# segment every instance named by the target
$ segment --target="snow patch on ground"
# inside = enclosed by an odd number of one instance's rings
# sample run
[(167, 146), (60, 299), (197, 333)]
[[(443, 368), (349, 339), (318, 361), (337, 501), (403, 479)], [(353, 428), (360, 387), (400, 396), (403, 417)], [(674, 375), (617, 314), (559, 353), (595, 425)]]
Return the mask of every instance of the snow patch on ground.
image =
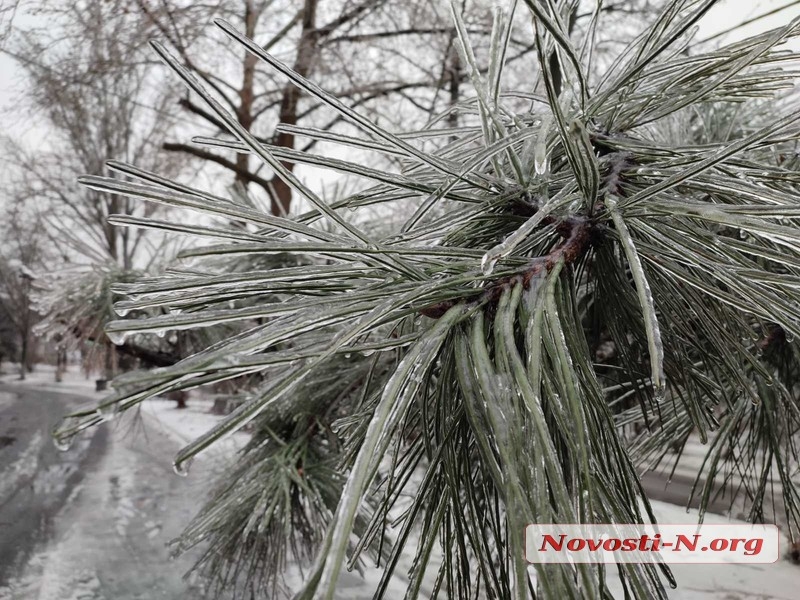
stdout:
[(113, 508), (114, 520), (114, 527), (117, 534), (122, 538), (126, 536), (128, 527), (133, 519), (139, 514), (133, 500), (134, 482), (129, 470), (124, 470), (108, 478), (105, 493), (107, 504)]
[(95, 571), (84, 569), (76, 572), (68, 560), (64, 560), (69, 554), (62, 549), (63, 544), (59, 544), (51, 550), (34, 555), (28, 564), (29, 575), (20, 580), (12, 580), (7, 587), (0, 587), (0, 600), (18, 600), (22, 599), (41, 600), (106, 600), (100, 591), (101, 583)]
[(44, 442), (43, 437), (40, 432), (36, 432), (32, 437), (28, 445), (10, 466), (4, 469), (4, 476), (0, 481), (0, 503), (8, 498), (21, 485), (32, 480), (36, 476), (39, 463), (38, 456)]
[[(142, 413), (148, 417), (148, 425), (155, 428), (173, 439), (182, 446), (191, 442), (217, 425), (224, 417), (210, 413), (213, 401), (203, 398), (194, 398), (189, 400), (185, 409), (176, 408), (176, 402), (159, 398), (155, 398), (142, 402), (141, 407)], [(228, 460), (248, 442), (249, 434), (242, 432), (236, 432), (220, 440), (211, 446), (206, 452), (209, 458)]]
[[(671, 565), (671, 570), (677, 581), (678, 589), (669, 591), (670, 600), (797, 600), (800, 586), (800, 566), (795, 565), (786, 560), (781, 560), (773, 564), (693, 564)], [(658, 501), (650, 501), (659, 524), (681, 524), (696, 523), (698, 519), (698, 511), (693, 509), (689, 511), (682, 507)], [(710, 524), (743, 524), (746, 522), (717, 515), (707, 513), (703, 522)], [(782, 535), (781, 546), (788, 549), (788, 541)], [(621, 591), (615, 589), (615, 596), (620, 599), (624, 597)]]
[(177, 448), (172, 440), (156, 433), (146, 436), (110, 424), (109, 448), (98, 464), (84, 474), (84, 479), (54, 518), (52, 538), (34, 551), (33, 557), (16, 576), (0, 589), (0, 600), (146, 600), (202, 597), (202, 583), (195, 576), (184, 582), (181, 578), (196, 560), (196, 555), (170, 561), (168, 542), (177, 536), (197, 508), (196, 504), (211, 475), (203, 464), (199, 464), (196, 481), (175, 476), (170, 469), (170, 458)]
[(0, 392), (0, 409), (5, 408), (3, 407), (8, 406), (14, 402), (17, 397), (13, 394), (5, 392)]
[[(28, 387), (46, 391), (61, 393), (69, 393), (86, 397), (89, 401), (96, 401), (110, 392), (95, 392), (95, 379), (92, 375), (88, 377), (76, 366), (70, 366), (68, 370), (63, 373), (61, 382), (55, 382), (55, 366), (38, 364), (35, 368), (34, 372), (26, 374), (26, 380), (19, 380), (16, 368), (8, 370), (13, 371), (0, 376), (4, 384)], [(5, 362), (4, 367), (9, 368)]]
[[(700, 473), (703, 479), (708, 479), (710, 464), (704, 464), (711, 444), (703, 444), (698, 435), (691, 435), (687, 441), (680, 456), (676, 454), (667, 454), (655, 472), (662, 474), (666, 480), (674, 467), (675, 476), (682, 476), (693, 479)], [(777, 462), (773, 460), (769, 481), (776, 486), (780, 486), (780, 480), (777, 474)], [(726, 474), (723, 470), (716, 474), (715, 479), (716, 485), (723, 485)], [(800, 485), (800, 471), (797, 471), (792, 479), (796, 485)], [(677, 459), (677, 465), (674, 464)]]

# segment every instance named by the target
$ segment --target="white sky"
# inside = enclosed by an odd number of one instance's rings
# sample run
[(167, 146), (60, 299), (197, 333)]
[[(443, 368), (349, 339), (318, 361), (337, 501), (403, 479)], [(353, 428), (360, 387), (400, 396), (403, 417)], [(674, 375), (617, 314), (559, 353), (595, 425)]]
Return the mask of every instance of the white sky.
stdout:
[[(789, 4), (791, 0), (760, 0), (756, 1), (742, 0), (724, 0), (712, 9), (700, 23), (700, 35), (701, 39), (717, 33), (749, 19)], [(800, 5), (794, 1), (795, 6), (789, 7), (777, 14), (773, 15), (741, 29), (726, 39), (731, 42), (763, 31), (783, 25), (800, 15)]]
[[(47, 127), (38, 121), (35, 114), (25, 111), (21, 96), (21, 89), (23, 84), (21, 72), (12, 58), (0, 51), (0, 135), (6, 135), (14, 139), (24, 141), (26, 146), (34, 148), (46, 143)], [(789, 4), (791, 0), (723, 0), (700, 23), (699, 39), (704, 39), (750, 18)], [(737, 31), (735, 36), (728, 36), (726, 40), (733, 41), (787, 23), (790, 19), (800, 15), (800, 2), (794, 6)], [(35, 6), (37, 2), (23, 0), (22, 5), (15, 16), (14, 25), (21, 26), (36, 24), (41, 24), (26, 11), (25, 7)], [(0, 31), (8, 24), (0, 22)], [(12, 0), (0, 0), (0, 7), (5, 3)], [(800, 50), (800, 40), (795, 47)]]

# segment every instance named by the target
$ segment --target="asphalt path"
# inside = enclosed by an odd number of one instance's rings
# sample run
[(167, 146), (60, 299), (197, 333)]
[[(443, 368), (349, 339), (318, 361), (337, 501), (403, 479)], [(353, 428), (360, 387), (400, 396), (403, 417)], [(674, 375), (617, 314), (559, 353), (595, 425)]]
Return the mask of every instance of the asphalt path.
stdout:
[(177, 537), (202, 505), (219, 466), (208, 460), (199, 462), (187, 478), (174, 475), (171, 462), (181, 444), (158, 427), (158, 423), (145, 423), (141, 415), (105, 423), (79, 436), (67, 451), (56, 450), (50, 435), (53, 426), (68, 410), (91, 401), (79, 396), (8, 384), (0, 384), (0, 491), (0, 600), (140, 600), (202, 598), (205, 587), (198, 576), (185, 577), (199, 556), (195, 551), (173, 558), (169, 543)]
[(107, 446), (107, 430), (100, 429), (80, 438), (66, 451), (58, 451), (51, 440), (50, 433), (53, 427), (63, 415), (87, 400), (79, 396), (48, 392), (8, 385), (0, 384), (0, 585), (25, 563), (38, 543), (42, 543), (51, 534), (54, 520), (82, 479), (103, 454)]

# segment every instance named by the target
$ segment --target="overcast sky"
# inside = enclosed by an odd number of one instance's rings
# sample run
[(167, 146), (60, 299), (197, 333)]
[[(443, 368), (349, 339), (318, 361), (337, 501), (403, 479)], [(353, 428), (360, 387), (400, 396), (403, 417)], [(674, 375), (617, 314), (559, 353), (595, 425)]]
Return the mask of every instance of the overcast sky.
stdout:
[[(23, 139), (27, 146), (36, 147), (46, 137), (47, 129), (37, 122), (34, 114), (19, 109), (22, 104), (20, 91), (22, 84), (20, 71), (12, 58), (0, 51), (0, 129), (2, 133), (18, 140)], [(704, 39), (750, 18), (789, 4), (791, 0), (722, 0), (700, 23), (699, 39)], [(738, 31), (735, 35), (727, 36), (729, 40), (742, 38), (786, 23), (791, 19), (800, 15), (800, 3)], [(26, 12), (26, 7), (36, 6), (36, 1), (24, 0), (15, 17), (14, 25), (40, 24)], [(0, 22), (0, 28), (4, 28), (8, 24)], [(1, 5), (12, 0), (0, 0)], [(800, 42), (795, 46), (800, 50)]]

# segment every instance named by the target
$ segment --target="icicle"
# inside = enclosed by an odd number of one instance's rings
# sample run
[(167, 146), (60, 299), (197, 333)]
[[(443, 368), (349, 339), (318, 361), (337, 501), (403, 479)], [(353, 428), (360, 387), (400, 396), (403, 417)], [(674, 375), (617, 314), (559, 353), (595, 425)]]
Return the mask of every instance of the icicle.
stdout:
[(491, 253), (499, 246), (497, 246), (491, 250), (484, 255), (481, 262), (481, 269), (484, 275), (487, 276), (491, 275), (500, 257), (499, 256), (495, 256)]
[(549, 170), (549, 157), (547, 153), (547, 138), (552, 122), (552, 116), (548, 114), (543, 117), (536, 143), (534, 151), (534, 168), (537, 175), (542, 176), (546, 174)]
[(115, 402), (111, 402), (109, 403), (101, 404), (98, 408), (96, 412), (101, 421), (106, 422), (113, 420), (119, 413), (119, 405)]
[(617, 203), (613, 197), (608, 197), (605, 202), (620, 238), (621, 243), (629, 264), (639, 299), (642, 308), (651, 366), (651, 375), (654, 396), (657, 401), (663, 399), (666, 391), (666, 384), (664, 372), (664, 353), (659, 324), (657, 318), (651, 289), (648, 282), (640, 259), (627, 226), (619, 213), (616, 209)]
[(173, 464), (173, 469), (176, 474), (182, 477), (188, 476), (191, 465), (193, 461), (193, 458), (189, 458), (182, 461), (175, 461)]
[(116, 345), (124, 345), (125, 342), (129, 334), (128, 332), (112, 331), (106, 331), (106, 335), (111, 342)]
[(53, 441), (54, 444), (57, 449), (62, 452), (66, 452), (71, 448), (76, 437), (76, 434), (72, 433), (70, 434), (63, 434), (54, 436)]

